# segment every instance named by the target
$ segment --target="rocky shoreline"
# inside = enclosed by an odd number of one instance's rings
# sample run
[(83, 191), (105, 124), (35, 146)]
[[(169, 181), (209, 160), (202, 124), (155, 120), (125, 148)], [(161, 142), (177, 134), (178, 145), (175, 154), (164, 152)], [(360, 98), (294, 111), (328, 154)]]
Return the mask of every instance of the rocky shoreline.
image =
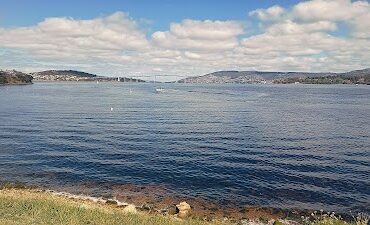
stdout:
[[(297, 225), (301, 224), (298, 217), (294, 219), (285, 217), (280, 213), (273, 214), (275, 213), (271, 210), (260, 208), (251, 208), (244, 212), (249, 212), (250, 217), (233, 217), (233, 214), (229, 214), (225, 211), (222, 216), (209, 214), (207, 216), (199, 211), (198, 205), (191, 205), (185, 201), (163, 207), (158, 208), (158, 205), (146, 203), (140, 205), (136, 205), (132, 203), (120, 201), (115, 197), (112, 198), (96, 197), (80, 194), (74, 194), (67, 192), (60, 192), (48, 189), (36, 189), (36, 191), (49, 193), (53, 195), (79, 201), (88, 201), (113, 207), (121, 208), (125, 212), (132, 213), (143, 212), (147, 213), (167, 216), (171, 216), (182, 219), (193, 218), (208, 221), (229, 222), (244, 225), (263, 225), (269, 224), (271, 225), (281, 223), (287, 225)], [(217, 208), (212, 210), (217, 211)], [(230, 213), (233, 210), (229, 210)]]
[[(164, 190), (155, 186), (144, 186), (128, 184), (126, 185), (121, 185), (112, 188), (112, 193), (105, 195), (97, 195), (84, 191), (78, 187), (72, 187), (69, 189), (51, 189), (35, 187), (29, 187), (21, 185), (16, 185), (15, 188), (28, 189), (40, 192), (45, 192), (54, 195), (78, 201), (87, 201), (112, 207), (121, 208), (123, 211), (132, 213), (143, 212), (148, 214), (168, 216), (183, 219), (195, 219), (213, 222), (229, 222), (233, 224), (247, 225), (272, 225), (277, 223), (282, 223), (286, 225), (298, 225), (303, 224), (302, 218), (308, 218), (315, 210), (284, 209), (261, 207), (233, 207), (216, 203), (206, 199), (188, 197), (188, 198), (175, 196), (165, 193)], [(341, 217), (347, 220), (351, 220), (353, 216), (342, 214)], [(15, 185), (10, 185), (11, 189)]]

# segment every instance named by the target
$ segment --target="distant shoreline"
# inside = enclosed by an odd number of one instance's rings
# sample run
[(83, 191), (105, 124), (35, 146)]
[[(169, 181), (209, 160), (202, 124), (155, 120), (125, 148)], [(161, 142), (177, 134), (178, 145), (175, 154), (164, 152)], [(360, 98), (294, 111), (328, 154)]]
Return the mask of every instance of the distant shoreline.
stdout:
[[(358, 85), (366, 86), (370, 84), (358, 83), (360, 84), (352, 83), (322, 83), (296, 82), (273, 82), (269, 83), (179, 83), (177, 84), (182, 84), (203, 85), (219, 85), (226, 84), (233, 85), (231, 84), (242, 85), (254, 84), (267, 85), (349, 85), (353, 86)], [(85, 82), (89, 83), (99, 81), (97, 82), (106, 83), (139, 83), (132, 81), (120, 82), (112, 80), (33, 80), (34, 83), (42, 83), (40, 82), (50, 83), (57, 82), (55, 83), (62, 82), (66, 82), (64, 83), (73, 82)], [(158, 83), (162, 83), (173, 84), (176, 82), (156, 82)], [(138, 82), (140, 83), (144, 83), (149, 84), (154, 82)]]
[[(341, 73), (323, 72), (312, 73), (314, 72), (276, 72), (254, 71), (219, 71), (198, 76), (193, 76), (170, 82), (157, 82), (160, 83), (179, 83), (202, 84), (225, 84), (229, 83), (242, 84), (322, 84), (361, 84), (370, 85), (370, 68), (367, 69), (357, 70)], [(35, 72), (27, 74), (13, 70), (9, 70), (7, 71), (1, 71), (1, 73), (9, 73), (9, 72), (32, 76), (35, 81), (88, 81), (111, 82), (127, 82), (152, 83), (151, 76), (155, 78), (156, 76), (165, 77), (174, 75), (142, 75), (150, 80), (144, 80), (127, 74), (120, 76), (100, 76), (93, 74), (79, 71), (69, 70), (48, 70), (39, 72)], [(1, 82), (1, 75), (0, 77), (0, 84)]]

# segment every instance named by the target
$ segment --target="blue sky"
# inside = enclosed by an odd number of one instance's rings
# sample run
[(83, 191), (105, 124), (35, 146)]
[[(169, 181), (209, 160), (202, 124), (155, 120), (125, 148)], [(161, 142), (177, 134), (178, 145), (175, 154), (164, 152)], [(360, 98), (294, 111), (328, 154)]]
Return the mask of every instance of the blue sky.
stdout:
[(368, 0), (261, 0), (257, 1), (235, 0), (131, 0), (124, 1), (112, 0), (67, 0), (61, 1), (39, 0), (0, 0), (0, 69), (16, 69), (28, 72), (50, 69), (74, 69), (113, 77), (118, 73), (126, 73), (135, 76), (169, 74), (187, 77), (222, 70), (302, 71), (312, 72), (327, 71), (339, 72), (370, 67), (370, 5)]
[(39, 0), (0, 0), (0, 26), (6, 27), (23, 26), (33, 25), (48, 17), (72, 17), (76, 19), (90, 19), (99, 16), (108, 15), (118, 11), (128, 12), (130, 16), (138, 20), (143, 19), (150, 20), (153, 24), (151, 28), (154, 30), (166, 30), (171, 22), (179, 22), (184, 19), (188, 19), (203, 20), (207, 19), (216, 20), (246, 20), (248, 17), (248, 12), (259, 8), (267, 8), (274, 5), (280, 5), (286, 7), (290, 7), (300, 1), (294, 0), (257, 0), (259, 1), (247, 0), (122, 0), (65, 0), (61, 1)]

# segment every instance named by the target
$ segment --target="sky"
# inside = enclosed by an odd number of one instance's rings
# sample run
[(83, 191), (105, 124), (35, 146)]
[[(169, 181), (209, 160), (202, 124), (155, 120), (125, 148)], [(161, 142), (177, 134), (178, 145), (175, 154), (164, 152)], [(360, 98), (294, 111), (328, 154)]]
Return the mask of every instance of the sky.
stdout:
[(275, 0), (271, 1), (263, 0), (256, 1), (240, 0), (122, 0), (67, 0), (61, 1), (39, 0), (0, 0), (0, 69), (14, 69), (29, 72), (51, 69), (74, 69), (106, 76), (118, 76), (127, 75), (135, 77), (162, 75), (183, 77), (200, 75), (220, 70), (250, 70), (275, 71), (340, 72), (370, 67), (370, 1), (360, 0)]

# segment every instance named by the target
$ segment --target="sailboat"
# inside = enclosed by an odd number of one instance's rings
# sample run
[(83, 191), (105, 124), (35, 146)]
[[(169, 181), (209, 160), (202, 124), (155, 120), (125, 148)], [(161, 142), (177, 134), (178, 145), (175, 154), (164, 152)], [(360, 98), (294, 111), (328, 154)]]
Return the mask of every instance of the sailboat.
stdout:
[[(165, 91), (165, 89), (161, 87), (156, 87), (155, 92), (158, 93), (164, 93)], [(156, 84), (156, 77), (155, 75), (154, 83)]]

